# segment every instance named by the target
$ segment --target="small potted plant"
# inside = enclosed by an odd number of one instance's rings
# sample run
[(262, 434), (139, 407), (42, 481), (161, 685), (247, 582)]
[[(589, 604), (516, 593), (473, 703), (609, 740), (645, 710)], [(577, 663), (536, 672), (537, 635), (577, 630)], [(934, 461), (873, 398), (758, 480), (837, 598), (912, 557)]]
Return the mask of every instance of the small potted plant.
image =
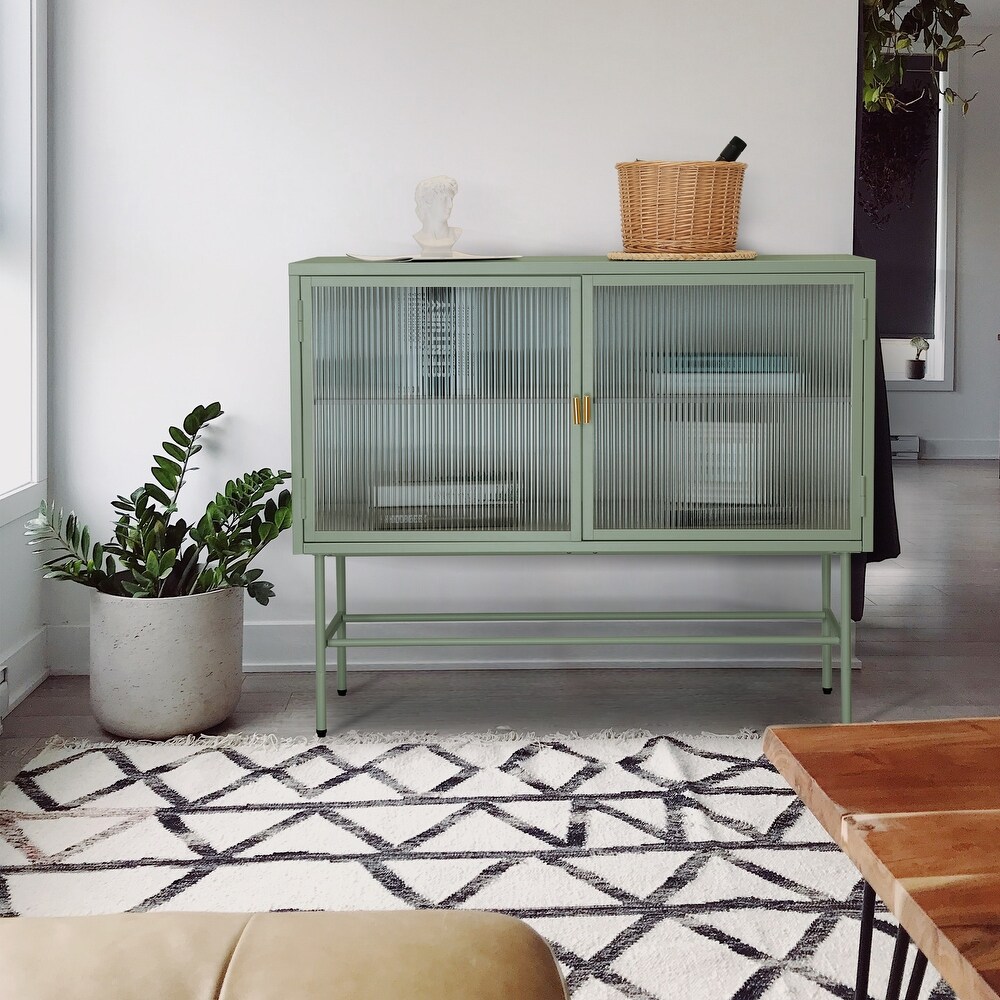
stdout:
[(914, 336), (909, 342), (912, 347), (916, 349), (916, 358), (907, 360), (907, 378), (918, 380), (925, 378), (926, 368), (926, 359), (920, 356), (926, 353), (930, 346), (928, 341), (923, 336)]
[(118, 515), (111, 540), (92, 544), (91, 531), (74, 516), (43, 500), (36, 517), (25, 525), (30, 544), (49, 557), (44, 564), (46, 578), (70, 580), (91, 588), (90, 689), (93, 714), (105, 729), (119, 736), (155, 739), (202, 731), (225, 720), (236, 706), (242, 685), (244, 591), (265, 606), (275, 592), (260, 570), (250, 565), (264, 547), (292, 524), (292, 499), (288, 489), (268, 498), (291, 474), (264, 468), (227, 482), (195, 523), (179, 518), (177, 502), (206, 425), (223, 414), (219, 402), (196, 406), (179, 427), (171, 427), (151, 470), (153, 480), (111, 503)]

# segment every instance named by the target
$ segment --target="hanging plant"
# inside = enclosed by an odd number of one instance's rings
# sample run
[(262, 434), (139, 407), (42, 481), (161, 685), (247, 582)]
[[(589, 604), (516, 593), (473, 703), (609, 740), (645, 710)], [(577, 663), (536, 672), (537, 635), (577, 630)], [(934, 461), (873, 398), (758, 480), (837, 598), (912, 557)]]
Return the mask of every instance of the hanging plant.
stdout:
[(931, 67), (928, 77), (928, 94), (943, 95), (947, 104), (959, 103), (965, 115), (975, 95), (964, 97), (948, 86), (941, 90), (940, 74), (947, 69), (949, 54), (968, 47), (973, 49), (973, 55), (983, 51), (987, 36), (977, 43), (968, 43), (960, 32), (960, 21), (970, 14), (969, 7), (957, 0), (863, 0), (863, 24), (864, 52), (862, 101), (867, 112), (905, 110), (914, 101), (901, 98), (896, 89), (903, 79), (906, 55), (915, 52), (925, 53), (931, 57)]

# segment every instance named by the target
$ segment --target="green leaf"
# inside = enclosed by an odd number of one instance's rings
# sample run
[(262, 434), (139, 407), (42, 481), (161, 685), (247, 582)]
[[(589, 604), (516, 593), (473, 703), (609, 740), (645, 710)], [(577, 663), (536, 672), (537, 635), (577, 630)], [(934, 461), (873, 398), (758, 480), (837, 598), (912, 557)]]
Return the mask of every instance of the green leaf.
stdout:
[(146, 566), (149, 575), (155, 578), (158, 578), (160, 574), (160, 564), (156, 551), (151, 551), (148, 555)]
[(193, 437), (201, 430), (201, 426), (204, 422), (204, 417), (205, 409), (201, 406), (196, 406), (184, 419), (184, 430)]
[(163, 505), (169, 507), (171, 503), (170, 497), (158, 485), (151, 483), (146, 483), (145, 488), (148, 495)]
[(262, 580), (258, 580), (247, 585), (247, 593), (260, 604), (266, 606), (271, 598), (274, 594), (273, 585), (266, 581)]
[(191, 439), (182, 431), (176, 427), (170, 427), (168, 432), (173, 441), (175, 442), (183, 448), (188, 448), (191, 443)]
[(204, 420), (207, 421), (215, 419), (223, 413), (220, 403), (216, 401), (204, 407)]
[(170, 441), (163, 441), (162, 445), (167, 454), (182, 463), (186, 461), (188, 453), (182, 448)]
[(155, 479), (168, 490), (175, 490), (177, 485), (177, 476), (171, 472), (158, 466), (154, 466), (151, 471)]
[(90, 551), (90, 534), (88, 526), (84, 526), (82, 531), (80, 543), (80, 552), (85, 558), (89, 558)]
[(169, 458), (159, 455), (154, 455), (154, 460), (158, 467), (170, 472), (179, 477), (183, 470), (181, 465)]
[(162, 579), (168, 576), (172, 569), (176, 561), (177, 553), (175, 549), (168, 549), (163, 554), (159, 561), (159, 571), (158, 576)]

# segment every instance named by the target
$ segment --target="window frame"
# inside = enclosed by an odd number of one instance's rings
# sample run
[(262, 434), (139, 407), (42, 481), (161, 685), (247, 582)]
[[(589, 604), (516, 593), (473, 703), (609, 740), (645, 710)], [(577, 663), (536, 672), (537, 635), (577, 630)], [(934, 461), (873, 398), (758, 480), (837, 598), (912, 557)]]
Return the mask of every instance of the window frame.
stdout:
[[(955, 333), (956, 300), (955, 287), (957, 170), (953, 169), (954, 150), (950, 137), (950, 107), (941, 96), (939, 100), (937, 205), (935, 307), (934, 339), (928, 352), (925, 378), (921, 380), (907, 379), (906, 374), (906, 361), (913, 357), (913, 349), (906, 340), (881, 340), (887, 391), (954, 391)], [(947, 73), (941, 72), (940, 85), (942, 93), (947, 86)]]
[(0, 528), (32, 513), (45, 496), (47, 484), (47, 132), (47, 50), (48, 28), (47, 5), (45, 0), (27, 0), (30, 4), (30, 40), (31, 200), (31, 243), (30, 280), (31, 330), (32, 462), (31, 479), (28, 483), (0, 495)]

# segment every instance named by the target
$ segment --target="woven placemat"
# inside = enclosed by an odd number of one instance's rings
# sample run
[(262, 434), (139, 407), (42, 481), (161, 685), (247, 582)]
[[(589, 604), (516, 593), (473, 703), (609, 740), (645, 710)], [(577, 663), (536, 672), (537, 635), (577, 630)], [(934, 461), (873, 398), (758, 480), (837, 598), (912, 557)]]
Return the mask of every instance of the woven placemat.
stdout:
[(738, 250), (730, 252), (719, 252), (709, 253), (705, 252), (685, 253), (643, 253), (611, 252), (607, 254), (608, 259), (613, 260), (657, 261), (682, 260), (749, 260), (758, 257), (757, 251), (747, 250)]

